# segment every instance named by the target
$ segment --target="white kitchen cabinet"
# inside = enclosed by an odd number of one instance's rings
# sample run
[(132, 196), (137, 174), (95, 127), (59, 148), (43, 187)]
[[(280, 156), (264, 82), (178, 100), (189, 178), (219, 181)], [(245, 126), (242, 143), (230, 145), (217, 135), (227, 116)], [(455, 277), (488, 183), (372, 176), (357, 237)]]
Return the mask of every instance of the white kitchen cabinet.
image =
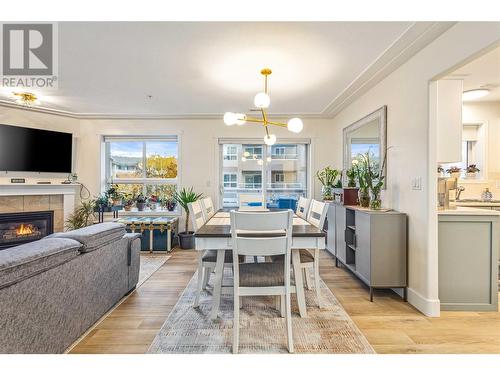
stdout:
[(432, 103), (430, 112), (431, 118), (431, 126), (436, 126), (437, 142), (437, 163), (453, 163), (461, 161), (462, 153), (462, 102), (463, 84), (462, 80), (439, 80), (431, 83), (431, 99)]

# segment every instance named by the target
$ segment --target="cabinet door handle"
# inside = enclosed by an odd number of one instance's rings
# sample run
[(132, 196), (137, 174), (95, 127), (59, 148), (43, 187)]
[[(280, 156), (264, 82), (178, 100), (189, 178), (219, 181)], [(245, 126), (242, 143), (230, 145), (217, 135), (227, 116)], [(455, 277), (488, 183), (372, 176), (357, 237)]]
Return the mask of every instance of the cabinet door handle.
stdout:
[(353, 236), (353, 244), (356, 249), (357, 247), (357, 236), (355, 233)]

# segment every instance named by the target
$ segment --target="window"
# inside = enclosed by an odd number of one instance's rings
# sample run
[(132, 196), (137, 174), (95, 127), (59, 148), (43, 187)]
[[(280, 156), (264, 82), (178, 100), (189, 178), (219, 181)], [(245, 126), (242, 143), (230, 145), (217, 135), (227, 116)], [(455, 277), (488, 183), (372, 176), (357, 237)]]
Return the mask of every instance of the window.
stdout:
[[(461, 178), (474, 179), (482, 179), (486, 176), (485, 167), (485, 155), (486, 133), (486, 125), (484, 124), (479, 125), (463, 124), (462, 141), (462, 152), (461, 161), (456, 163), (446, 163), (441, 166), (446, 170), (454, 166), (460, 168)], [(467, 173), (467, 167), (474, 164), (480, 171), (472, 175)]]
[(140, 194), (147, 196), (155, 195), (161, 198), (170, 197), (177, 188), (178, 182), (178, 144), (177, 137), (161, 137), (152, 139), (146, 138), (105, 137), (105, 158), (106, 182), (118, 185), (119, 190), (127, 195), (135, 197)]
[(224, 174), (224, 180), (223, 184), (224, 188), (237, 188), (237, 174), (231, 173), (228, 173)]
[(224, 147), (224, 160), (237, 160), (237, 148), (236, 146), (228, 145)]
[[(308, 195), (308, 186), (309, 172), (308, 168), (309, 158), (309, 145), (307, 141), (300, 143), (286, 143), (267, 146), (262, 144), (238, 143), (220, 140), (221, 176), (220, 174), (221, 200), (223, 207), (238, 207), (240, 194), (263, 194), (269, 207), (279, 207), (286, 201), (290, 202), (299, 197)], [(237, 156), (237, 163), (227, 157), (229, 149)]]

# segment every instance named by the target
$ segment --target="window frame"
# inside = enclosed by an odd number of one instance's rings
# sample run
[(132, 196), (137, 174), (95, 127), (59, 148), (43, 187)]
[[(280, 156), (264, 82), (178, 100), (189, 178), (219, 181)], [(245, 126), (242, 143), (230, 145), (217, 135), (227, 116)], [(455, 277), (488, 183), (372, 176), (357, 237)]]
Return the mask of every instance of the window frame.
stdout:
[[(102, 135), (102, 157), (101, 161), (103, 168), (103, 182), (101, 187), (101, 191), (105, 190), (107, 185), (112, 184), (134, 184), (143, 185), (142, 193), (146, 196), (146, 190), (148, 185), (175, 185), (177, 190), (181, 185), (181, 137), (176, 133), (171, 135), (148, 136), (138, 135), (129, 135), (125, 136), (107, 135)], [(143, 177), (133, 178), (113, 178), (110, 160), (111, 142), (142, 142), (142, 156), (144, 165), (146, 165), (147, 155), (147, 142), (172, 142), (177, 144), (177, 178), (150, 178), (146, 177), (146, 168), (143, 168)], [(181, 216), (182, 213), (178, 205), (174, 211), (141, 211), (141, 215), (147, 216), (149, 214), (160, 214), (164, 215), (168, 212), (168, 216)], [(135, 215), (137, 213), (133, 211)]]

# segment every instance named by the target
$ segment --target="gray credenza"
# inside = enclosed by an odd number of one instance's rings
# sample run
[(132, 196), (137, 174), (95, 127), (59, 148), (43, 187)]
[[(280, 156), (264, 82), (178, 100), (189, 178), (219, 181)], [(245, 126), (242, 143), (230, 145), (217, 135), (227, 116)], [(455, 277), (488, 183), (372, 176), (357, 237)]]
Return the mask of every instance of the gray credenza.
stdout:
[(403, 296), (406, 301), (407, 273), (407, 215), (396, 211), (377, 211), (366, 209), (356, 206), (346, 206), (336, 203), (331, 203), (328, 210), (327, 221), (327, 250), (335, 256), (337, 267), (341, 264), (349, 270), (367, 285), (370, 289), (370, 300), (373, 301), (373, 289), (398, 288), (403, 288)]

